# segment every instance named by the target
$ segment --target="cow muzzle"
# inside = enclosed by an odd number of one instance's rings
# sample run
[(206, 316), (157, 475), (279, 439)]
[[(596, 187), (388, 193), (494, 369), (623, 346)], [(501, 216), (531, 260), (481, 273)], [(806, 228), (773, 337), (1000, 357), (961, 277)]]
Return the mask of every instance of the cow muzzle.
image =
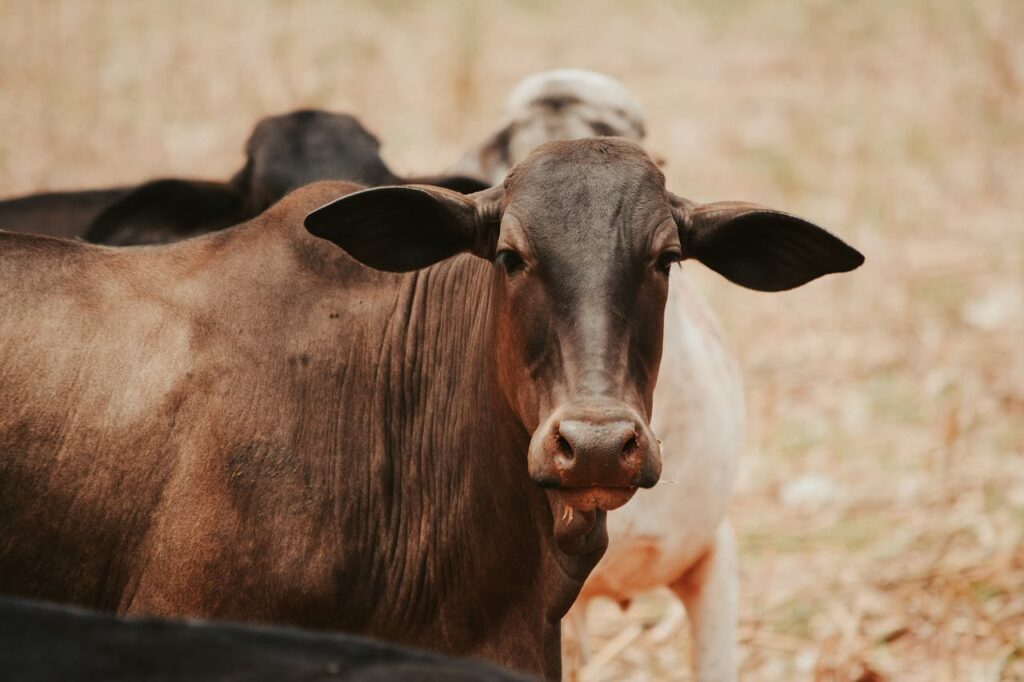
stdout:
[(529, 448), (529, 473), (534, 481), (556, 495), (566, 507), (579, 512), (616, 509), (626, 503), (640, 487), (649, 488), (656, 484), (660, 475), (661, 459), (658, 444), (646, 423), (634, 409), (622, 404), (593, 406), (569, 406), (558, 409), (535, 432)]

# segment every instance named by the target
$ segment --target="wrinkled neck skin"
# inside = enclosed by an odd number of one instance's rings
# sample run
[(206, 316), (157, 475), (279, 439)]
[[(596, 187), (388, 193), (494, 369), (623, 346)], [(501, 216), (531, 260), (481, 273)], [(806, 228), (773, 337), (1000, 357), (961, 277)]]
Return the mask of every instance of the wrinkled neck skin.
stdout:
[[(372, 525), (358, 531), (372, 557), (354, 579), (380, 585), (382, 573), (400, 587), (395, 599), (371, 594), (381, 622), (370, 624), (368, 634), (401, 632), (409, 622), (428, 625), (426, 635), (408, 632), (403, 641), (436, 647), (452, 653), (484, 656), (531, 673), (557, 679), (560, 673), (560, 623), (607, 544), (604, 512), (574, 513), (549, 496), (527, 475), (527, 455), (531, 434), (510, 408), (497, 383), (495, 305), (500, 274), (492, 264), (472, 256), (461, 256), (401, 277), (357, 269), (353, 288), (350, 274), (337, 296), (359, 296), (363, 286), (394, 285), (393, 309), (381, 342), (366, 340), (380, 352), (369, 363), (374, 366), (372, 421), (380, 429), (369, 452), (351, 453), (345, 442), (335, 443), (335, 457), (369, 456), (371, 470), (365, 491), (348, 491), (346, 518), (357, 526)], [(543, 655), (537, 666), (522, 666), (523, 643), (533, 640)], [(479, 632), (480, 642), (445, 641), (447, 623), (453, 632)], [(321, 262), (331, 271), (340, 257), (346, 262), (341, 269), (351, 273), (348, 257), (332, 254)], [(349, 394), (343, 400), (351, 406), (367, 401), (367, 395)], [(301, 248), (331, 249), (326, 243), (315, 239)]]

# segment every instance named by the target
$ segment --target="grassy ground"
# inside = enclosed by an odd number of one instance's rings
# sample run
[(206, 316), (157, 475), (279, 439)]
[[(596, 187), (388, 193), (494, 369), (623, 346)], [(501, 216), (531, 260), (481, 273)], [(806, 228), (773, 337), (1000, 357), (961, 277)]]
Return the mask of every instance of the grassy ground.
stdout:
[[(697, 200), (750, 199), (802, 214), (837, 230), (869, 256), (863, 270), (782, 295), (757, 294), (733, 288), (695, 266), (691, 269), (715, 305), (746, 374), (752, 431), (733, 513), (742, 548), (741, 670), (747, 680), (1024, 680), (1024, 93), (1024, 5), (1016, 0), (863, 2), (809, 1), (573, 2), (491, 1), (127, 2), (0, 0), (0, 194), (121, 182), (174, 173), (226, 179), (241, 163), (241, 148), (251, 126), (260, 115), (311, 105), (356, 112), (385, 140), (385, 154), (398, 171), (430, 171), (445, 166), (494, 125), (506, 93), (521, 76), (562, 64), (603, 70), (622, 79), (650, 109), (650, 148), (664, 158), (672, 189)], [(653, 594), (622, 615), (613, 604), (596, 604), (589, 617), (602, 651), (589, 679), (687, 679), (685, 638), (677, 628), (659, 641), (649, 627), (666, 609), (664, 597)]]

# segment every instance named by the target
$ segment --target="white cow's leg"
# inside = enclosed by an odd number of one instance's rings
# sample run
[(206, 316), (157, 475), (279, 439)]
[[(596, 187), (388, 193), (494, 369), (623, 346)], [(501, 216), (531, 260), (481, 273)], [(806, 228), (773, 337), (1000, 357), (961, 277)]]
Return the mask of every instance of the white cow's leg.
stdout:
[(647, 636), (647, 639), (656, 643), (663, 643), (678, 632), (686, 616), (681, 600), (680, 601), (674, 593), (670, 596), (666, 595), (666, 599), (665, 612), (654, 627), (650, 631)]
[(590, 658), (591, 653), (588, 646), (586, 616), (589, 599), (578, 599), (562, 621), (562, 658), (563, 682), (576, 682), (579, 678), (579, 673)]
[(713, 545), (705, 556), (672, 586), (673, 591), (683, 600), (690, 620), (694, 646), (694, 662), (697, 682), (733, 682), (737, 675), (736, 643), (738, 612), (738, 565), (733, 528), (725, 519), (718, 528)]

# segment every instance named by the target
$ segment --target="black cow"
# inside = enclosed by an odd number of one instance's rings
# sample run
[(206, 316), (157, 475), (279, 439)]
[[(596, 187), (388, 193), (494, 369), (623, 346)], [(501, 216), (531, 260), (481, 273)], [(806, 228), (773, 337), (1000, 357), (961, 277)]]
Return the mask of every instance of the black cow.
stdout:
[(527, 682), (527, 678), (482, 662), (454, 659), (349, 635), (330, 635), (297, 630), (210, 622), (120, 618), (87, 610), (25, 600), (0, 598), (0, 677), (9, 682), (321, 682), (388, 682), (395, 679), (426, 682)]
[(410, 184), (437, 185), (467, 194), (487, 188), (486, 183), (460, 176), (446, 175), (403, 178), (393, 173), (379, 154), (380, 142), (353, 116), (318, 110), (302, 110), (261, 120), (246, 143), (246, 165), (227, 182), (172, 178), (155, 180), (136, 186), (74, 192), (51, 192), (0, 201), (0, 229), (81, 238), (89, 242), (117, 245), (165, 243), (231, 226), (256, 216), (291, 190), (317, 180), (331, 179), (352, 181), (368, 186)]

